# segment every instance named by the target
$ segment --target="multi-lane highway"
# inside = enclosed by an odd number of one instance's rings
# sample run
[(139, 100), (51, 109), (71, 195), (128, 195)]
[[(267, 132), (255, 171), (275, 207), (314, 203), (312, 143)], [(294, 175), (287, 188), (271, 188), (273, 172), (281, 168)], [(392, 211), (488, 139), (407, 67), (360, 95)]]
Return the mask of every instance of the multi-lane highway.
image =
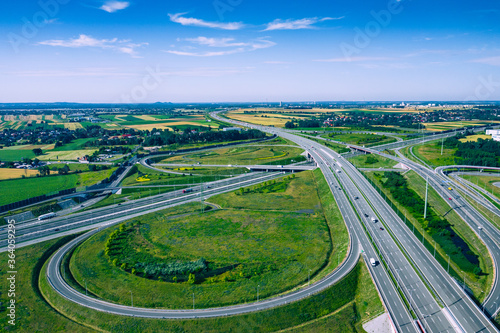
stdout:
[[(442, 313), (448, 320), (448, 325), (452, 326), (454, 330), (460, 330), (467, 332), (487, 331), (496, 332), (497, 330), (491, 322), (454, 280), (447, 273), (409, 230), (401, 220), (359, 172), (356, 168), (338, 154), (334, 158), (337, 162), (337, 169), (341, 170), (340, 175), (345, 171), (346, 176), (339, 176), (340, 179), (344, 178), (345, 184), (349, 184), (348, 178), (358, 189), (363, 196), (369, 201), (371, 206), (393, 234), (392, 241), (396, 243), (396, 247), (404, 249), (407, 260), (400, 262), (392, 259), (393, 253), (384, 258), (390, 262), (388, 269), (396, 276), (402, 271), (410, 271), (409, 266), (401, 265), (407, 263), (412, 267), (416, 268), (426, 287), (432, 291)], [(282, 132), (278, 129), (273, 129), (272, 132), (293, 141), (309, 144), (313, 150), (316, 146), (313, 141), (301, 138)], [(416, 311), (423, 324), (431, 325), (434, 323), (425, 320), (432, 315), (424, 310), (431, 310), (423, 308), (419, 315)], [(412, 294), (408, 299), (411, 305), (418, 308), (422, 305), (415, 300), (416, 296)], [(334, 156), (335, 152), (331, 152), (323, 146), (321, 150)], [(431, 331), (440, 331), (440, 327), (436, 326), (430, 327)], [(368, 229), (371, 236), (377, 238), (376, 233)], [(265, 127), (252, 125), (251, 127), (265, 130)], [(425, 293), (421, 293), (420, 297), (426, 302)], [(235, 120), (233, 124), (246, 125)], [(325, 159), (332, 157), (319, 153)], [(414, 293), (419, 291), (413, 289)], [(384, 244), (382, 240), (379, 244)]]
[[(153, 196), (120, 204), (108, 206), (83, 212), (41, 221), (34, 219), (16, 225), (16, 243), (18, 247), (36, 242), (55, 238), (67, 234), (74, 233), (94, 228), (100, 225), (107, 225), (111, 220), (116, 221), (121, 221), (162, 209), (173, 204), (180, 204), (195, 201), (199, 201), (202, 194), (204, 198), (217, 194), (233, 191), (241, 187), (254, 185), (277, 177), (281, 175), (280, 173), (249, 173), (243, 175), (192, 187), (184, 193), (180, 190)], [(6, 234), (8, 229), (0, 230), (0, 252), (6, 250), (7, 240)]]
[[(497, 332), (495, 327), (453, 279), (444, 270), (362, 175), (342, 156), (315, 142), (277, 129), (228, 121), (239, 125), (256, 128), (282, 136), (306, 148), (316, 161), (329, 184), (349, 231), (351, 242), (349, 255), (341, 266), (325, 278), (312, 285), (289, 294), (255, 303), (230, 307), (199, 310), (167, 310), (134, 308), (105, 302), (82, 295), (69, 287), (59, 273), (60, 260), (67, 251), (97, 231), (93, 230), (72, 241), (59, 250), (49, 263), (47, 274), (50, 283), (61, 295), (79, 304), (102, 311), (125, 315), (158, 318), (186, 318), (219, 316), (242, 313), (277, 306), (306, 297), (327, 287), (349, 272), (357, 261), (358, 251), (362, 249), (364, 259), (376, 258), (379, 264), (374, 267), (369, 265), (372, 276), (390, 314), (391, 321), (398, 332), (417, 332), (423, 330), (427, 332)], [(105, 207), (107, 219), (103, 219), (101, 212), (86, 217), (94, 229), (96, 224), (105, 225), (164, 208), (183, 202), (200, 200), (200, 193), (189, 193), (180, 198), (145, 199), (141, 202), (131, 203), (129, 207)], [(83, 219), (75, 214), (75, 221), (60, 219), (48, 222), (49, 229), (64, 226), (74, 230)], [(219, 189), (203, 189), (205, 197), (243, 186), (245, 181), (252, 182), (263, 181), (267, 174), (260, 179), (245, 180)], [(43, 237), (42, 233), (33, 238)]]
[[(443, 176), (441, 173), (437, 172), (401, 156), (397, 157), (370, 149), (361, 147), (355, 147), (358, 149), (382, 156), (403, 163), (425, 179), (429, 179), (429, 185), (433, 187), (436, 191), (450, 206), (470, 227), (479, 237), (487, 247), (493, 261), (495, 270), (493, 284), (488, 296), (483, 305), (484, 311), (493, 317), (498, 311), (498, 305), (500, 302), (500, 289), (498, 285), (498, 280), (500, 257), (500, 247), (498, 241), (500, 238), (500, 231), (471, 205), (469, 202), (459, 195), (455, 186), (450, 184), (449, 179)], [(438, 167), (438, 171), (444, 169)], [(451, 191), (447, 188), (452, 187)]]

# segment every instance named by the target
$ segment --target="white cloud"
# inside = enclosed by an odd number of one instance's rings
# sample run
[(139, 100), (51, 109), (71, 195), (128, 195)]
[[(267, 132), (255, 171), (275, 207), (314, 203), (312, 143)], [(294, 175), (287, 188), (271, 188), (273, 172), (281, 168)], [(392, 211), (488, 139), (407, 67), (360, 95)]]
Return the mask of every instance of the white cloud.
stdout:
[[(203, 46), (212, 47), (225, 47), (227, 48), (232, 47), (233, 49), (221, 51), (190, 51), (168, 50), (164, 52), (184, 56), (207, 57), (220, 56), (252, 51), (271, 47), (277, 44), (265, 38), (269, 38), (267, 37), (260, 38), (249, 42), (235, 42), (235, 38), (216, 38), (198, 37), (196, 38), (191, 38), (185, 39), (186, 41)], [(188, 46), (183, 49), (193, 49), (193, 46)]]
[(193, 38), (187, 38), (184, 40), (201, 45), (204, 45), (212, 47), (232, 47), (243, 46), (246, 44), (244, 43), (236, 43), (234, 42), (235, 38), (210, 38), (199, 36), (201, 37)]
[(185, 26), (195, 26), (200, 27), (213, 28), (227, 30), (238, 30), (244, 27), (244, 24), (240, 22), (230, 22), (226, 23), (205, 21), (200, 19), (183, 17), (186, 13), (178, 13), (176, 14), (168, 14), (172, 22), (178, 23)]
[(308, 29), (312, 29), (314, 24), (325, 21), (332, 20), (339, 20), (345, 17), (341, 17), (335, 18), (328, 17), (322, 18), (314, 17), (312, 18), (306, 18), (295, 20), (289, 19), (285, 20), (277, 19), (269, 23), (264, 31), (279, 30), (289, 30)]
[(109, 13), (113, 13), (119, 10), (122, 10), (127, 8), (130, 4), (129, 2), (121, 1), (107, 1), (99, 8)]
[(96, 39), (90, 36), (84, 34), (80, 34), (78, 38), (76, 38), (65, 40), (49, 40), (40, 42), (37, 44), (58, 47), (76, 48), (89, 47), (94, 47), (104, 49), (111, 49), (121, 53), (129, 54), (133, 57), (138, 57), (137, 53), (135, 49), (142, 46), (147, 45), (147, 43), (137, 44), (132, 43), (128, 40), (118, 40), (117, 38), (109, 39)]
[(203, 57), (207, 57), (220, 56), (232, 54), (241, 52), (245, 51), (242, 49), (233, 49), (235, 50), (222, 51), (210, 52), (212, 51), (198, 52), (188, 52), (172, 50), (168, 50), (165, 52), (172, 54), (183, 56)]
[(472, 60), (472, 62), (485, 64), (495, 66), (500, 66), (500, 56), (494, 56), (496, 57), (491, 57), (483, 58)]
[(384, 57), (342, 57), (338, 58), (326, 59), (321, 59), (315, 60), (313, 61), (320, 62), (356, 62), (375, 61), (379, 61), (392, 60), (392, 58)]

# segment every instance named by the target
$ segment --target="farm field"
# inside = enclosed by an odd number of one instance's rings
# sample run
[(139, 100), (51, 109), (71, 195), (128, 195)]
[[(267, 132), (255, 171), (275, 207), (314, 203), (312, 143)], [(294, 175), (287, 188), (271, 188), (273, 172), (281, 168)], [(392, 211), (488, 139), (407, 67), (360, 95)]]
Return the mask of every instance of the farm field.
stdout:
[(87, 149), (83, 150), (78, 150), (48, 151), (43, 154), (37, 157), (40, 161), (55, 161), (59, 160), (68, 161), (75, 161), (79, 158), (83, 157), (86, 155), (92, 155), (98, 149)]
[(83, 147), (85, 143), (96, 140), (96, 138), (84, 138), (82, 139), (76, 139), (69, 143), (56, 148), (53, 148), (52, 151), (63, 151), (78, 150), (87, 149)]
[(27, 158), (32, 159), (36, 157), (32, 150), (36, 148), (39, 148), (43, 150), (48, 150), (54, 148), (54, 143), (49, 145), (22, 145), (5, 147), (0, 150), (0, 161), (18, 161), (23, 158)]
[(490, 124), (496, 124), (500, 123), (500, 121), (456, 121), (454, 122), (442, 122), (424, 123), (426, 132), (427, 131), (438, 131), (436, 132), (447, 130), (452, 130), (456, 128), (458, 128), (470, 126), (482, 126)]
[(223, 148), (191, 154), (177, 155), (163, 159), (156, 163), (164, 163), (197, 164), (198, 162), (202, 164), (215, 164), (238, 165), (268, 164), (272, 162), (276, 162), (291, 158), (299, 157), (304, 152), (300, 148), (281, 146), (244, 146), (242, 147), (235, 147)]
[(472, 135), (468, 136), (465, 138), (460, 139), (459, 141), (464, 142), (475, 142), (479, 140), (477, 139), (489, 140), (493, 139), (491, 135), (480, 134), (476, 134), (478, 135)]
[(249, 123), (267, 126), (284, 127), (285, 123), (295, 118), (303, 118), (305, 117), (285, 116), (277, 114), (243, 114), (243, 112), (239, 113), (235, 112), (231, 112), (227, 114), (228, 118)]
[[(125, 305), (129, 299), (129, 291), (132, 286), (137, 297), (137, 306), (177, 308), (188, 308), (192, 303), (191, 297), (185, 297), (195, 292), (198, 308), (246, 302), (255, 300), (257, 285), (260, 285), (261, 299), (290, 289), (307, 281), (309, 268), (313, 278), (328, 260), (331, 241), (312, 172), (298, 174), (291, 180), (277, 180), (268, 186), (271, 192), (264, 194), (267, 202), (262, 206), (262, 193), (245, 193), (236, 205), (226, 205), (224, 210), (196, 213), (187, 219), (183, 217), (170, 219), (165, 224), (163, 211), (132, 220), (128, 225), (131, 230), (123, 244), (130, 250), (127, 259), (136, 255), (131, 252), (148, 253), (153, 256), (150, 260), (165, 262), (178, 261), (194, 261), (204, 257), (212, 274), (207, 276), (200, 272), (198, 282), (191, 284), (180, 275), (175, 279), (168, 277), (158, 280), (133, 274), (110, 264), (106, 256), (99, 255), (109, 235), (115, 228), (103, 231), (82, 244), (75, 252), (71, 260), (71, 270), (80, 285), (86, 280), (89, 292)], [(288, 184), (284, 191), (273, 189), (279, 182)], [(218, 202), (218, 197), (224, 198), (224, 193), (210, 201)], [(142, 223), (132, 226), (133, 221)], [(143, 248), (146, 240), (149, 245)]]
[(205, 127), (218, 128), (219, 126), (216, 122), (207, 121), (203, 114), (193, 115), (166, 116), (158, 115), (108, 115), (100, 116), (100, 118), (107, 119), (113, 122), (117, 126), (133, 128), (139, 130), (152, 130), (153, 128), (160, 129), (167, 129), (172, 131), (175, 129), (183, 130), (186, 128), (192, 128)]
[(38, 170), (18, 169), (14, 169), (0, 168), (0, 180), (2, 180), (20, 178), (23, 176), (28, 177), (34, 177), (38, 174), (39, 174)]
[(0, 181), (0, 205), (4, 205), (10, 203), (58, 191), (75, 187), (92, 185), (104, 179), (109, 177), (116, 168), (93, 172), (86, 172), (78, 174), (74, 174), (40, 177), (34, 177), (22, 179), (8, 180)]

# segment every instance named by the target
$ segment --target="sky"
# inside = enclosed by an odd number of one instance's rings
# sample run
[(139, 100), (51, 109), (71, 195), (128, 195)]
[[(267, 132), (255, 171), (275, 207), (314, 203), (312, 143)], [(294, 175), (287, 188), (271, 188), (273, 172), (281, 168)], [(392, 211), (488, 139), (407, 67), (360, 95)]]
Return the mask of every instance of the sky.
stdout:
[(258, 0), (25, 0), (21, 1), (1, 1), (0, 10), (0, 102), (83, 102), (87, 103), (220, 102), (367, 101), (419, 101), (442, 100), (455, 101), (500, 100), (500, 2), (495, 0), (464, 1), (394, 0), (340, 0), (334, 1)]

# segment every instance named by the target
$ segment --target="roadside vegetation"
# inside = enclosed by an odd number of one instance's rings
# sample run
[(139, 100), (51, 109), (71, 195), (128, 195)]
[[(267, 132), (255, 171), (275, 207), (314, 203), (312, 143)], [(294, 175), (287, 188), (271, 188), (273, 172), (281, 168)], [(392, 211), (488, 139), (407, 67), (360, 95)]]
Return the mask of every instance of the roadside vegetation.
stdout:
[(391, 159), (381, 156), (376, 156), (372, 154), (367, 154), (365, 155), (359, 155), (348, 159), (355, 167), (360, 168), (393, 168), (397, 163)]
[(283, 146), (249, 145), (250, 146), (231, 147), (181, 155), (176, 155), (159, 160), (159, 158), (153, 159), (158, 163), (196, 164), (199, 164), (239, 165), (269, 164), (273, 162), (280, 163), (284, 161), (288, 161), (292, 163), (304, 160), (304, 157), (302, 156), (303, 150), (299, 148)]
[(370, 134), (352, 133), (334, 132), (323, 136), (323, 137), (342, 142), (349, 144), (353, 144), (361, 146), (371, 147), (372, 146), (395, 142), (398, 141), (394, 138), (384, 135)]
[(468, 175), (461, 175), (460, 177), (473, 183), (484, 189), (495, 196), (499, 199), (500, 199), (500, 177), (491, 176), (485, 175), (486, 176)]
[[(450, 274), (459, 281), (463, 281), (465, 272), (467, 285), (478, 300), (482, 301), (486, 296), (493, 280), (493, 265), (487, 248), (470, 228), (439, 195), (431, 186), (428, 190), (428, 202), (427, 219), (423, 219), (423, 212), (426, 184), (424, 180), (411, 170), (404, 175), (405, 184), (401, 184), (400, 175), (396, 178), (389, 179), (391, 173), (365, 172), (367, 177), (383, 194), (403, 220), (406, 220), (409, 229), (415, 233), (417, 238), (421, 240), (423, 231), (424, 243), (432, 255), (436, 247), (436, 258), (444, 268), (448, 269), (448, 261), (450, 261)], [(394, 185), (398, 186), (394, 195)]]

